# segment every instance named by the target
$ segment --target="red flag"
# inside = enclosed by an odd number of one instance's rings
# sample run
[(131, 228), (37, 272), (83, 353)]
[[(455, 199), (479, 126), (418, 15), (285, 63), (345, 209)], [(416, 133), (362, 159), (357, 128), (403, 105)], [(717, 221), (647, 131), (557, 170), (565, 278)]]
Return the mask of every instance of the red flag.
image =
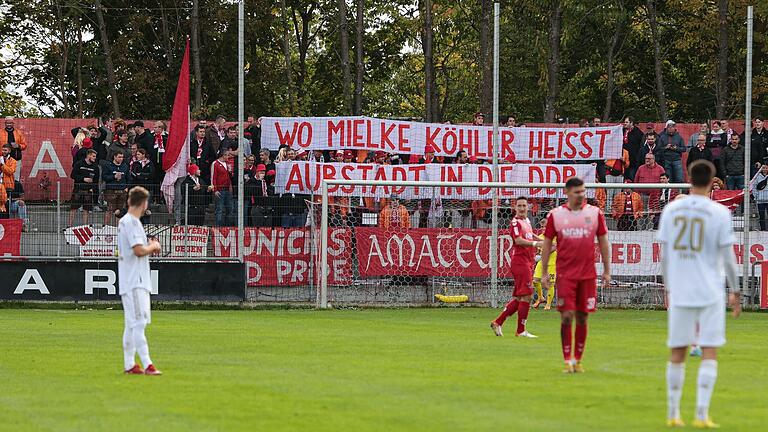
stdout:
[(174, 103), (170, 126), (168, 142), (163, 160), (163, 168), (166, 173), (161, 189), (166, 198), (166, 203), (172, 212), (174, 197), (174, 184), (178, 179), (186, 176), (186, 169), (189, 158), (189, 147), (188, 143), (189, 137), (189, 86), (190, 82), (189, 65), (189, 40), (187, 40), (184, 56), (182, 62)]

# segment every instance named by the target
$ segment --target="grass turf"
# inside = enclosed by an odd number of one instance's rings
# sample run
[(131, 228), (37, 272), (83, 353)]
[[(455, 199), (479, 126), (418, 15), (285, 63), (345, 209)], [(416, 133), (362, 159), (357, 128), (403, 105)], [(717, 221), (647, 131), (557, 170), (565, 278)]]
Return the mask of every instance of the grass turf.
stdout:
[[(0, 430), (204, 431), (209, 430), (382, 430), (554, 431), (661, 430), (665, 415), (665, 313), (656, 311), (601, 311), (591, 318), (585, 360), (586, 374), (562, 375), (558, 321), (556, 312), (532, 311), (528, 327), (539, 339), (514, 338), (514, 316), (506, 327), (508, 337), (496, 338), (487, 326), (496, 310), (460, 309), (231, 311), (155, 311), (148, 333), (152, 358), (165, 373), (164, 377), (122, 376), (122, 311), (0, 310), (0, 413)], [(762, 430), (768, 419), (765, 391), (768, 387), (768, 371), (761, 363), (768, 355), (765, 339), (767, 315), (748, 312), (738, 320), (728, 319), (728, 345), (721, 351), (719, 376), (710, 414), (728, 430)], [(698, 358), (688, 364), (682, 410), (686, 422), (692, 421)]]

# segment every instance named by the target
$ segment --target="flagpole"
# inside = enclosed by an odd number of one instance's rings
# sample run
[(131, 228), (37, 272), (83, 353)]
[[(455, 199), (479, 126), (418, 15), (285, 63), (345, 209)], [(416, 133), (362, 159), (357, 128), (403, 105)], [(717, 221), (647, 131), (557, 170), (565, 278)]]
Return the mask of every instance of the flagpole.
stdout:
[(237, 173), (238, 183), (237, 206), (238, 242), (238, 259), (242, 264), (244, 261), (244, 211), (245, 207), (244, 198), (244, 95), (244, 0), (239, 0), (238, 3), (238, 121), (238, 164), (237, 164), (239, 172)]

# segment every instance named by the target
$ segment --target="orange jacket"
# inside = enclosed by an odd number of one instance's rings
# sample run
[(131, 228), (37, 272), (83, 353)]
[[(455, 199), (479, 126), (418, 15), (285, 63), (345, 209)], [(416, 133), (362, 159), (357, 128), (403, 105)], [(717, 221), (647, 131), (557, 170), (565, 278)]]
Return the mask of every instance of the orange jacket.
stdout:
[[(15, 142), (17, 143), (22, 151), (26, 150), (27, 146), (26, 139), (23, 133), (19, 129), (14, 129), (13, 133)], [(8, 138), (6, 129), (0, 129), (0, 148), (8, 142)]]
[[(615, 220), (624, 214), (627, 195), (623, 192), (621, 192), (613, 196), (612, 215)], [(636, 192), (631, 192), (633, 215), (635, 219), (642, 217), (643, 209), (642, 197)]]
[(595, 198), (594, 198), (597, 203), (597, 206), (603, 211), (607, 210), (606, 209), (607, 196), (606, 191), (604, 188), (597, 188), (595, 191)]
[[(381, 212), (379, 216), (379, 227), (387, 229), (391, 226), (392, 214), (393, 209), (388, 204)], [(403, 205), (399, 205), (396, 211), (399, 213), (400, 225), (398, 225), (402, 228), (410, 228), (410, 216), (407, 209)]]
[(485, 218), (488, 211), (491, 210), (493, 201), (491, 200), (473, 200), (471, 206), (473, 216), (475, 220), (482, 220)]
[(2, 173), (2, 182), (5, 189), (14, 190), (15, 186), (14, 174), (17, 168), (17, 161), (9, 156), (1, 167)]
[(630, 160), (628, 151), (625, 148), (622, 152), (622, 159), (612, 159), (606, 161), (606, 166), (607, 172), (610, 176), (610, 169), (616, 169), (621, 174), (623, 174), (625, 170), (629, 165)]
[(5, 212), (7, 211), (6, 205), (8, 198), (7, 194), (6, 189), (1, 183), (0, 186), (0, 211)]

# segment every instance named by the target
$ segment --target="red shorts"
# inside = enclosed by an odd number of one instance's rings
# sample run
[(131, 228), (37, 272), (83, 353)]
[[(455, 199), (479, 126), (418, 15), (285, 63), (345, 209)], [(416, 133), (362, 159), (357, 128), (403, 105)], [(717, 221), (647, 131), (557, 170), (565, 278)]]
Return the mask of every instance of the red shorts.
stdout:
[(597, 287), (595, 278), (579, 280), (558, 277), (556, 283), (556, 289), (558, 300), (558, 311), (577, 311), (587, 313), (591, 313), (596, 311), (596, 307)]
[(514, 287), (513, 296), (518, 297), (527, 296), (533, 294), (532, 282), (532, 271), (523, 269), (513, 271), (512, 274), (514, 281)]

